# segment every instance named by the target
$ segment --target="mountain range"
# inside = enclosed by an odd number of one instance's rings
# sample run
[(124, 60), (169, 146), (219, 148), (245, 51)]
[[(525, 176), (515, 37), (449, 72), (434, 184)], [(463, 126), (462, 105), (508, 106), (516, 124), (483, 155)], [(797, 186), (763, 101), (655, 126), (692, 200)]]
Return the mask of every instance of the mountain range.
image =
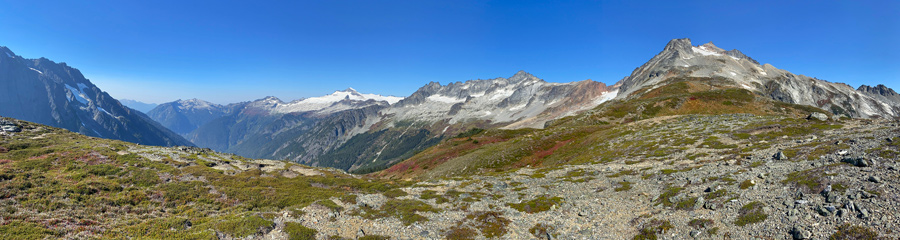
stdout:
[(298, 100), (286, 103), (273, 97), (222, 106), (199, 100), (183, 100), (162, 104), (148, 113), (152, 118), (189, 139), (199, 146), (250, 157), (289, 160), (314, 166), (324, 166), (350, 170), (373, 171), (404, 159), (449, 137), (474, 128), (499, 128), (514, 129), (527, 127), (540, 128), (548, 121), (571, 115), (593, 107), (616, 96), (605, 84), (588, 80), (570, 83), (549, 83), (521, 70), (511, 77), (451, 83), (446, 85), (431, 81), (407, 98), (391, 97), (359, 93), (351, 88), (324, 96)]
[[(589, 80), (569, 83), (549, 83), (523, 71), (510, 77), (442, 84), (429, 82), (407, 98), (362, 94), (350, 88), (324, 96), (285, 102), (273, 97), (222, 106), (193, 98), (159, 105), (147, 116), (119, 104), (81, 76), (63, 64), (23, 59), (10, 53), (0, 61), (4, 97), (2, 110), (28, 117), (36, 116), (85, 124), (73, 131), (0, 116), (0, 213), (0, 239), (14, 239), (526, 239), (897, 239), (900, 208), (897, 189), (900, 164), (900, 126), (897, 122), (898, 93), (883, 85), (852, 87), (794, 74), (757, 61), (736, 50), (725, 51), (710, 43), (693, 47), (688, 39), (674, 39), (655, 57), (613, 86)], [(241, 154), (235, 155), (191, 146), (159, 147), (85, 136), (84, 131), (112, 122), (130, 136), (141, 135), (141, 130), (161, 124), (156, 133), (186, 137), (198, 145)], [(162, 123), (139, 121), (150, 116)]]
[[(406, 98), (360, 93), (351, 88), (323, 96), (286, 102), (274, 97), (224, 105), (214, 104), (198, 99), (182, 100), (160, 104), (145, 114), (123, 105), (92, 84), (76, 69), (44, 59), (23, 59), (4, 47), (0, 56), (6, 86), (1, 115), (60, 127), (91, 136), (111, 138), (152, 145), (194, 145), (249, 157), (286, 160), (314, 166), (333, 167), (354, 172), (371, 172), (387, 168), (447, 139), (474, 129), (505, 129), (540, 128), (566, 117), (589, 111), (610, 102), (625, 102), (666, 91), (677, 83), (682, 90), (700, 87), (696, 82), (715, 89), (741, 89), (751, 92), (753, 97), (764, 97), (778, 102), (815, 107), (838, 117), (865, 118), (891, 118), (900, 115), (900, 95), (883, 85), (853, 87), (791, 73), (768, 64), (762, 64), (737, 50), (726, 51), (710, 43), (694, 46), (689, 39), (673, 39), (657, 55), (612, 86), (589, 80), (566, 83), (549, 83), (522, 70), (508, 78), (481, 79), (445, 84), (430, 82)], [(662, 103), (642, 105), (625, 114), (636, 120), (646, 111), (659, 108)], [(690, 102), (667, 100), (666, 104), (677, 106)]]
[(179, 145), (192, 146), (193, 144), (140, 112), (126, 107), (86, 79), (80, 71), (63, 63), (57, 63), (45, 58), (33, 59), (26, 59), (16, 55), (7, 47), (0, 47), (0, 100), (0, 116), (10, 117), (62, 128), (89, 136), (114, 139), (149, 145), (172, 146)]
[[(377, 95), (365, 96), (351, 89), (336, 92), (331, 95), (286, 103), (273, 97), (222, 106), (198, 100), (178, 101), (160, 105), (149, 113), (152, 118), (189, 139), (199, 146), (250, 157), (288, 160), (314, 166), (325, 166), (360, 172), (371, 172), (390, 166), (446, 139), (474, 128), (481, 129), (498, 128), (502, 129), (543, 128), (547, 123), (591, 109), (610, 101), (620, 102), (639, 98), (676, 82), (684, 82), (686, 88), (697, 87), (695, 82), (703, 82), (710, 88), (746, 89), (755, 97), (764, 97), (778, 102), (811, 106), (838, 116), (858, 118), (892, 118), (900, 115), (900, 96), (885, 86), (852, 88), (846, 84), (834, 83), (788, 72), (767, 64), (762, 64), (737, 50), (726, 51), (710, 43), (693, 47), (689, 39), (674, 39), (658, 54), (613, 86), (589, 80), (567, 83), (549, 83), (521, 70), (511, 77), (450, 83), (445, 85), (435, 82), (428, 83), (406, 98), (387, 98)], [(646, 109), (634, 109), (632, 116)], [(655, 108), (657, 104), (640, 108)], [(677, 105), (685, 102), (671, 102)]]

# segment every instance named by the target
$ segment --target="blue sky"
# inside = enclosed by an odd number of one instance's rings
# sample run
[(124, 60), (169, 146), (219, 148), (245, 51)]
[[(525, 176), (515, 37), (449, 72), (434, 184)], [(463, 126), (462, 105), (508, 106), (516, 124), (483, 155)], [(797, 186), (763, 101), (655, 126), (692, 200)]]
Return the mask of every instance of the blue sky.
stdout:
[(400, 1), (99, 1), (34, 1), (0, 0), (0, 44), (27, 58), (45, 57), (74, 66), (113, 97), (160, 103), (178, 99), (199, 98), (221, 103), (252, 100), (272, 95), (287, 100), (322, 95), (350, 87), (366, 93), (406, 96), (432, 80), (442, 83), (510, 76), (522, 69), (553, 83), (591, 79), (612, 85), (659, 52), (670, 39), (688, 37), (697, 45), (711, 41), (723, 49), (738, 49), (761, 62), (799, 74), (857, 86), (882, 83), (900, 91), (900, 1), (553, 1), (436, 1), (422, 0)]

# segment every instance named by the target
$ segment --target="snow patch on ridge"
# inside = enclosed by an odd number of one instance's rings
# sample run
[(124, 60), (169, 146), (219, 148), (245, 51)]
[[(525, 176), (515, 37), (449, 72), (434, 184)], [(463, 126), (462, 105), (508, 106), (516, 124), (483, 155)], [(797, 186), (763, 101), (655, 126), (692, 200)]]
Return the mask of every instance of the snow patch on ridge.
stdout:
[(88, 104), (89, 100), (87, 99), (85, 94), (80, 90), (73, 87), (71, 85), (65, 84), (65, 86), (69, 91), (70, 96), (67, 97), (69, 97), (69, 101), (76, 100), (81, 103), (84, 104)]
[[(278, 104), (273, 111), (279, 113), (301, 112), (316, 111), (322, 110), (344, 100), (359, 101), (369, 101), (367, 100), (384, 101), (393, 104), (398, 102), (404, 98), (400, 97), (390, 96), (385, 96), (374, 94), (360, 94), (354, 88), (349, 88), (342, 91), (336, 91), (328, 95), (308, 98), (283, 104)], [(337, 109), (333, 109), (334, 111), (345, 110), (350, 108), (344, 107)]]
[(490, 100), (492, 101), (496, 100), (510, 97), (514, 92), (513, 90), (509, 89), (501, 89), (491, 94)]
[(102, 112), (103, 112), (112, 117), (116, 117), (110, 113), (103, 108), (101, 107), (97, 107), (97, 109), (101, 111)]
[(32, 70), (42, 75), (43, 75), (43, 72), (38, 70), (34, 68), (29, 68)]
[(466, 99), (455, 98), (447, 96), (439, 95), (433, 95), (426, 98), (427, 100), (432, 101), (446, 103), (451, 103), (451, 104), (455, 103), (464, 102), (465, 100)]
[(595, 105), (595, 106), (611, 100), (617, 97), (618, 95), (619, 90), (618, 89), (614, 89), (616, 90), (611, 91), (601, 94), (600, 98), (598, 98), (594, 101)]
[(701, 47), (692, 47), (693, 51), (697, 53), (699, 53), (704, 56), (710, 56), (708, 55), (718, 56), (722, 56), (722, 54), (716, 52), (708, 49), (704, 46), (699, 46)]

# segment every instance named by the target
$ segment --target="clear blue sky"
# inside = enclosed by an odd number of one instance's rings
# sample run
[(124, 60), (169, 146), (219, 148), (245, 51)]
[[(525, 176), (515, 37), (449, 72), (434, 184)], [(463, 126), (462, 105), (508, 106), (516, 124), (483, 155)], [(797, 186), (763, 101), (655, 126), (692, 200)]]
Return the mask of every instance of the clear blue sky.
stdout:
[(406, 96), (430, 81), (449, 82), (510, 76), (522, 69), (553, 83), (591, 79), (612, 85), (663, 49), (669, 39), (689, 37), (695, 45), (711, 41), (723, 49), (738, 49), (759, 61), (800, 74), (852, 85), (883, 83), (900, 91), (900, 1), (557, 1), (445, 1), (414, 0), (408, 1), (120, 1), (36, 1), (0, 0), (0, 44), (27, 58), (45, 57), (74, 66), (112, 96), (156, 103), (195, 97), (221, 103), (251, 100), (271, 95), (287, 100), (326, 94), (349, 86), (366, 93)]

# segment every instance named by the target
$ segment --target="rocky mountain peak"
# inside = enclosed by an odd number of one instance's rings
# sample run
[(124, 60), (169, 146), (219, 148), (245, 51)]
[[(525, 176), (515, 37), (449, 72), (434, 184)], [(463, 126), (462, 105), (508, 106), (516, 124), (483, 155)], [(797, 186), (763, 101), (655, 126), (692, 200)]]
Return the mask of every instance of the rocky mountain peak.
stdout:
[(215, 107), (221, 107), (220, 105), (205, 101), (200, 99), (194, 98), (192, 99), (184, 100), (180, 100), (176, 101), (177, 104), (180, 109), (187, 110), (209, 109)]
[(871, 93), (880, 95), (885, 96), (897, 96), (898, 94), (892, 89), (882, 84), (880, 84), (875, 87), (873, 87), (866, 85), (862, 85), (856, 90), (863, 92)]
[(866, 85), (862, 85), (856, 90), (864, 94), (872, 97), (879, 100), (887, 102), (893, 105), (900, 105), (900, 95), (892, 89), (882, 84), (873, 87)]
[(350, 93), (356, 95), (360, 95), (358, 91), (351, 87), (348, 87), (348, 88), (341, 91), (337, 91), (340, 92)]
[(6, 47), (2, 46), (0, 46), (0, 52), (4, 52), (2, 53), (0, 53), (0, 58), (15, 58), (16, 55), (12, 53), (12, 51)]
[(684, 38), (680, 39), (673, 39), (669, 41), (669, 42), (664, 49), (663, 52), (680, 52), (691, 53), (692, 51), (692, 47), (691, 40), (688, 38)]
[(62, 128), (85, 135), (126, 141), (144, 144), (168, 146), (175, 145), (193, 145), (185, 139), (157, 124), (143, 115), (126, 107), (93, 84), (77, 69), (69, 66), (63, 62), (57, 63), (46, 58), (28, 59), (16, 55), (7, 47), (0, 47), (0, 83), (0, 102), (5, 106), (0, 109), (0, 115), (16, 118)]
[(511, 83), (516, 83), (524, 81), (530, 79), (536, 79), (538, 78), (529, 73), (524, 71), (525, 70), (521, 70), (507, 80)]
[(725, 52), (725, 50), (718, 47), (713, 44), (714, 43), (710, 41), (710, 42), (704, 44), (699, 47), (707, 49), (717, 52)]
[(837, 114), (852, 117), (874, 118), (896, 116), (900, 113), (900, 96), (890, 97), (891, 92), (884, 87), (863, 87), (858, 91), (843, 85), (788, 72), (768, 64), (761, 65), (756, 61), (737, 50), (725, 51), (711, 43), (691, 47), (690, 39), (674, 39), (667, 44), (666, 48), (617, 84), (619, 88), (618, 98), (622, 99), (638, 97), (650, 90), (668, 84), (672, 80), (696, 78), (697, 79), (727, 79), (726, 83), (732, 87), (746, 89), (777, 101), (817, 107)]

